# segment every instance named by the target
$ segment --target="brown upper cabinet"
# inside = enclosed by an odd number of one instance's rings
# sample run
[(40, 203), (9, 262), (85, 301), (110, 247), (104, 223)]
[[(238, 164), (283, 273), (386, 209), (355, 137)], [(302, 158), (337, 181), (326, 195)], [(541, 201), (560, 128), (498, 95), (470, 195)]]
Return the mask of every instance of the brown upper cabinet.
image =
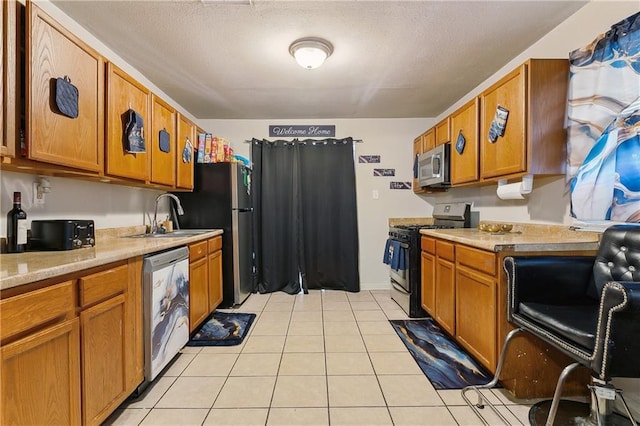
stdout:
[[(147, 150), (151, 153), (151, 183), (156, 184), (173, 187), (175, 183), (176, 157), (176, 112), (173, 107), (155, 95), (152, 95), (152, 115), (151, 134), (146, 137)], [(167, 146), (162, 146), (161, 139), (161, 134), (168, 138)]]
[[(564, 121), (569, 72), (569, 65), (567, 59), (531, 59), (526, 62), (484, 91), (480, 96), (481, 109), (480, 122), (480, 174), (482, 180), (518, 177), (524, 174), (549, 175), (564, 173), (566, 133), (564, 129)], [(503, 136), (498, 136), (494, 143), (489, 140), (489, 131), (499, 105), (509, 111)]]
[[(452, 185), (461, 185), (479, 181), (479, 139), (479, 100), (477, 97), (472, 100), (461, 107), (451, 115), (451, 126), (453, 137), (451, 144), (451, 166), (450, 175)], [(461, 144), (459, 153), (456, 144), (459, 137), (464, 138), (464, 144)]]
[(423, 133), (422, 138), (422, 151), (423, 153), (428, 151), (432, 149), (436, 146), (436, 139), (435, 132), (434, 128), (432, 128)]
[(176, 184), (177, 188), (191, 190), (193, 189), (194, 181), (194, 171), (195, 153), (194, 148), (197, 143), (196, 126), (188, 119), (181, 114), (177, 114), (177, 141), (176, 164)]
[[(90, 180), (111, 181), (121, 184), (167, 189), (192, 190), (194, 184), (193, 169), (198, 131), (194, 123), (178, 113), (174, 107), (151, 93), (149, 89), (95, 51), (59, 24), (32, 1), (0, 0), (0, 29), (3, 35), (0, 54), (0, 69), (2, 76), (0, 83), (0, 99), (3, 104), (0, 123), (0, 166), (5, 170), (62, 176), (79, 177)], [(124, 141), (124, 129), (127, 123), (126, 114), (131, 108), (142, 117), (146, 152), (128, 153)], [(78, 92), (78, 115), (74, 118), (63, 114), (56, 105), (56, 82), (57, 78), (68, 79)], [(169, 136), (167, 146), (160, 146), (160, 131)]]
[[(103, 172), (104, 120), (104, 61), (100, 55), (66, 30), (29, 0), (26, 4), (27, 15), (26, 20), (26, 115), (28, 159), (49, 163), (92, 172)], [(56, 79), (67, 77), (78, 90), (78, 117), (72, 118), (61, 114), (55, 106)]]
[(3, 37), (1, 46), (2, 52), (0, 59), (0, 75), (2, 75), (2, 80), (0, 83), (0, 100), (3, 105), (0, 121), (0, 136), (2, 139), (0, 146), (0, 156), (15, 157), (17, 113), (16, 97), (18, 96), (18, 81), (19, 75), (17, 72), (17, 36), (18, 32), (17, 25), (17, 9), (15, 0), (3, 1), (0, 2), (0, 26)]
[[(150, 91), (112, 63), (107, 63), (106, 94), (107, 99), (106, 116), (107, 124), (105, 154), (105, 173), (110, 176), (133, 179), (144, 182), (149, 179), (149, 148), (151, 132), (148, 132), (151, 124), (150, 103), (151, 95)], [(131, 108), (142, 117), (145, 140), (146, 152), (132, 153), (126, 152), (123, 139), (125, 126), (127, 122), (126, 113)]]
[(435, 125), (435, 142), (434, 147), (451, 141), (450, 120), (450, 116)]

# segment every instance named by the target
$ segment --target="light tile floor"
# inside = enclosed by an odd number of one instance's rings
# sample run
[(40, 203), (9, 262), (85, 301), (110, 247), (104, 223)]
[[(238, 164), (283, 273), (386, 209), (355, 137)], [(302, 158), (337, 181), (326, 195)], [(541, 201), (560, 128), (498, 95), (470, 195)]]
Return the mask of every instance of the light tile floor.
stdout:
[[(138, 400), (125, 402), (105, 423), (116, 425), (481, 425), (480, 421), (462, 399), (459, 390), (436, 391), (426, 378), (389, 323), (387, 319), (407, 319), (405, 313), (390, 299), (388, 291), (365, 291), (358, 293), (335, 291), (312, 291), (306, 295), (288, 295), (284, 293), (254, 294), (236, 311), (252, 312), (258, 315), (242, 345), (227, 347), (186, 347), (172, 364)], [(492, 390), (485, 393), (513, 425), (527, 424), (529, 406), (510, 400), (501, 390)], [(490, 424), (503, 424), (485, 408), (486, 417)]]

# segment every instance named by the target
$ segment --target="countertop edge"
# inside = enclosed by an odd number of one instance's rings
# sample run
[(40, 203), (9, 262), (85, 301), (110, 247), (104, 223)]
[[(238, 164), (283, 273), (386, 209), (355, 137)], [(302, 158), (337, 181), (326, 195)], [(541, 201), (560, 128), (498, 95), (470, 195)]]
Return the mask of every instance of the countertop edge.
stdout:
[[(0, 278), (0, 291), (43, 280), (50, 279), (115, 262), (191, 244), (223, 234), (221, 228), (210, 232), (184, 237), (153, 239), (137, 239), (122, 237), (110, 238), (100, 242), (94, 247), (66, 251), (48, 252), (31, 252), (16, 254), (0, 254), (0, 265), (2, 265), (2, 273), (7, 275)], [(10, 274), (6, 271), (7, 262), (15, 262), (17, 271), (24, 267), (27, 271)], [(29, 271), (29, 260), (44, 263), (42, 267)], [(84, 255), (90, 255), (85, 259), (77, 259)], [(47, 258), (54, 258), (58, 261), (47, 261)]]
[(536, 252), (569, 251), (594, 251), (598, 249), (599, 239), (599, 234), (582, 232), (569, 239), (565, 236), (514, 234), (494, 235), (466, 229), (461, 231), (468, 234), (455, 235), (458, 230), (434, 229), (420, 229), (421, 235), (429, 236), (493, 252)]

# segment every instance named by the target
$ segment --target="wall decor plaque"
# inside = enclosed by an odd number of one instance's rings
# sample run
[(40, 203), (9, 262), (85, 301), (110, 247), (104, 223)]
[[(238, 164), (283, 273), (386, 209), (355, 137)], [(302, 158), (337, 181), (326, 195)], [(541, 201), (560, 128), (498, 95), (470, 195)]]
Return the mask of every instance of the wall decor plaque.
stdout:
[(395, 176), (395, 169), (387, 169), (375, 168), (373, 171), (373, 175), (376, 176)]
[(269, 137), (292, 137), (296, 138), (303, 137), (335, 137), (335, 125), (269, 125)]
[(390, 183), (390, 189), (395, 190), (400, 190), (411, 189), (412, 185), (412, 182), (399, 182), (393, 181), (391, 182)]
[(361, 163), (380, 163), (380, 159), (381, 159), (380, 155), (360, 155), (358, 158), (358, 162)]

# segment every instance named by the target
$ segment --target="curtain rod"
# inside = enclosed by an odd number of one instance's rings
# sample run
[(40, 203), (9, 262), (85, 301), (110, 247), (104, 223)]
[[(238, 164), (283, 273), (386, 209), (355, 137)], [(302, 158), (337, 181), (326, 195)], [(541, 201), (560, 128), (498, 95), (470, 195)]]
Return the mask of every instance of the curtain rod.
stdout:
[[(358, 143), (364, 143), (363, 140), (359, 139), (353, 139), (353, 142)], [(306, 140), (319, 141), (324, 139), (316, 139), (308, 138), (304, 140)], [(244, 143), (251, 143), (254, 141), (252, 140), (245, 140)], [(289, 142), (294, 142), (297, 138), (291, 141), (286, 141)], [(343, 138), (334, 138), (336, 139), (345, 139)], [(260, 142), (265, 139), (261, 139), (263, 140), (259, 140)], [(332, 139), (334, 139), (333, 138), (329, 138)]]

